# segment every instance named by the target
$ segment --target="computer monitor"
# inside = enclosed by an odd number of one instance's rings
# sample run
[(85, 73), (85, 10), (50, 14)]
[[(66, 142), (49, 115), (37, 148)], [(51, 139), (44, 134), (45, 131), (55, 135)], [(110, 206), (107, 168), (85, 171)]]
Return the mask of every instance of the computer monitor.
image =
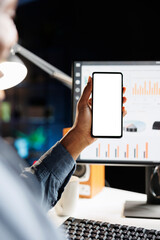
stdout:
[[(102, 164), (116, 166), (145, 166), (147, 170), (150, 172), (151, 167), (160, 165), (160, 61), (108, 61), (104, 62), (98, 61), (75, 61), (73, 64), (73, 120), (75, 119), (76, 107), (77, 103), (88, 80), (88, 76), (92, 76), (92, 72), (121, 72), (123, 75), (123, 84), (126, 88), (125, 96), (127, 97), (127, 101), (125, 105), (127, 110), (127, 114), (123, 120), (123, 137), (119, 139), (113, 139), (109, 138), (103, 139), (99, 138), (96, 142), (89, 146), (82, 152), (77, 160), (77, 163), (84, 164)], [(150, 195), (150, 184), (147, 183), (147, 188), (146, 192)], [(150, 204), (154, 202), (160, 204), (160, 199), (154, 201), (150, 200)], [(149, 182), (151, 180), (145, 180)]]

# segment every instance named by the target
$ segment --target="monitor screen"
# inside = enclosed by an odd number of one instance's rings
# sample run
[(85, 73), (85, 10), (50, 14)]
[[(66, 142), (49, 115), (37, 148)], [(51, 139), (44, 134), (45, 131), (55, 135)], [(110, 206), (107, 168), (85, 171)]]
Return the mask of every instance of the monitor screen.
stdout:
[(73, 121), (74, 121), (76, 110), (76, 105), (88, 80), (88, 76), (92, 76), (92, 72), (121, 72), (123, 75), (123, 84), (126, 88), (125, 96), (127, 97), (127, 101), (125, 105), (128, 114), (123, 118), (123, 137), (119, 139), (100, 138), (91, 145), (82, 151), (77, 161), (79, 163), (87, 163), (92, 164), (96, 163), (100, 164), (119, 165), (156, 165), (160, 164), (160, 86), (160, 62), (152, 61), (129, 61), (125, 62), (121, 61), (106, 62), (86, 61), (75, 61), (73, 64)]

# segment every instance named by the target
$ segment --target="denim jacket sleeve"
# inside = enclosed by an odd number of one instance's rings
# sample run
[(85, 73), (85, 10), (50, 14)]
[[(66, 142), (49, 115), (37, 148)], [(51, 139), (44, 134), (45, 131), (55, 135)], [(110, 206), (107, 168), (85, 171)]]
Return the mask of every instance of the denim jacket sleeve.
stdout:
[(74, 173), (76, 165), (75, 162), (70, 154), (63, 146), (60, 142), (56, 142), (58, 143), (56, 144), (52, 147), (43, 155), (41, 157), (35, 164), (30, 167), (25, 169), (25, 170), (21, 176), (24, 178), (32, 178), (31, 175), (35, 175), (37, 177), (38, 181), (40, 184), (40, 194), (41, 202), (45, 205), (50, 208), (54, 206), (59, 199), (65, 187), (73, 173)]

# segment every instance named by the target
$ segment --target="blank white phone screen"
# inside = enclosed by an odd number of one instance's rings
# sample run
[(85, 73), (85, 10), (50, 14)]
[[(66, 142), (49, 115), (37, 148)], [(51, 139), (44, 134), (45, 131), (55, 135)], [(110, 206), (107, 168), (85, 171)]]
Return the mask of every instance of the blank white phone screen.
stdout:
[(93, 100), (92, 119), (92, 135), (96, 137), (121, 137), (122, 135), (122, 80), (122, 74), (120, 73), (93, 73), (93, 89), (92, 96)]

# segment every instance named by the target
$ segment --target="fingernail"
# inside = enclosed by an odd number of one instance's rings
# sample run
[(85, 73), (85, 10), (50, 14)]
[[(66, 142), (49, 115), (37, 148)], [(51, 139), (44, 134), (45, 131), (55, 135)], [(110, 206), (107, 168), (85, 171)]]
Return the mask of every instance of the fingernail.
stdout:
[(89, 76), (88, 81), (88, 83), (90, 83), (92, 78)]

